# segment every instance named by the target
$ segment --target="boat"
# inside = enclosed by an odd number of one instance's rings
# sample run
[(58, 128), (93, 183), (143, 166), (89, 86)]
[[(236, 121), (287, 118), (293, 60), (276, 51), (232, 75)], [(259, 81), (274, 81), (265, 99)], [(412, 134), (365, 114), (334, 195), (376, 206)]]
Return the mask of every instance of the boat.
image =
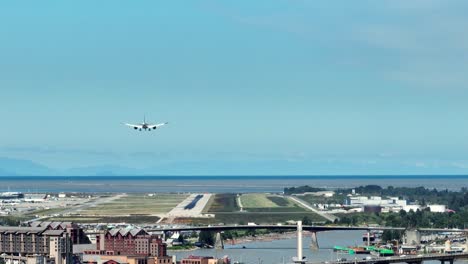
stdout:
[(381, 239), (382, 233), (377, 232), (373, 231), (375, 232), (371, 232), (368, 234), (369, 233), (364, 233), (362, 236), (362, 241), (369, 244), (375, 244), (381, 241)]
[(345, 247), (338, 246), (334, 246), (333, 249), (333, 251), (338, 252), (342, 252), (350, 254), (355, 254), (355, 251), (353, 249)]
[(380, 248), (375, 248), (374, 250), (369, 253), (372, 255), (382, 257), (390, 256), (394, 256), (395, 254), (395, 253), (392, 249)]
[(461, 248), (456, 248), (446, 249), (445, 252), (447, 254), (452, 254), (463, 253), (464, 249), (460, 247)]
[(369, 249), (367, 248), (369, 247), (350, 247), (350, 249), (351, 249), (357, 254), (369, 254), (371, 250)]
[(369, 251), (373, 251), (377, 248), (374, 246), (365, 246), (365, 249)]

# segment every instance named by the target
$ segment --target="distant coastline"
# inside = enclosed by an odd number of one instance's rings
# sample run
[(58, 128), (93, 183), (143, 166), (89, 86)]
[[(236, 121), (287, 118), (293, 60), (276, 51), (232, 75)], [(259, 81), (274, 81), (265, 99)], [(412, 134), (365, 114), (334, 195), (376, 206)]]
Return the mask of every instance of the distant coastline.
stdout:
[(308, 185), (327, 189), (350, 188), (366, 185), (420, 187), (455, 190), (468, 186), (468, 175), (364, 175), (360, 176), (354, 175), (344, 176), (293, 175), (289, 176), (4, 176), (0, 177), (0, 191), (41, 192), (73, 192), (96, 193), (133, 193), (137, 192), (150, 193), (177, 192), (198, 193), (208, 192), (215, 193), (237, 193), (260, 192), (282, 193), (285, 187)]
[(49, 179), (88, 179), (86, 180), (97, 179), (95, 180), (112, 178), (115, 179), (160, 179), (162, 180), (167, 179), (240, 179), (276, 179), (286, 177), (289, 179), (338, 179), (336, 180), (343, 179), (468, 179), (468, 175), (453, 175), (455, 174), (448, 175), (438, 174), (434, 175), (430, 174), (426, 175), (413, 175), (408, 175), (86, 175), (64, 176), (56, 175), (58, 176), (46, 175), (48, 176), (32, 175), (0, 176), (0, 180), (3, 179)]

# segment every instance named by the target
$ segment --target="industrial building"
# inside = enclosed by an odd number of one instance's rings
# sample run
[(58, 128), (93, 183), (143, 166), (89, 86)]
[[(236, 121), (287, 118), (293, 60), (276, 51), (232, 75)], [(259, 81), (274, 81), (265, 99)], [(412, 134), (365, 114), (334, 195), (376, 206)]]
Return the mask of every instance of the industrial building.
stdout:
[(432, 204), (434, 205), (430, 205), (426, 206), (430, 209), (431, 212), (434, 212), (443, 213), (447, 211), (447, 209), (445, 205)]
[(4, 200), (19, 199), (24, 198), (24, 194), (20, 192), (4, 192), (0, 193), (0, 200)]
[(418, 204), (408, 204), (407, 200), (401, 199), (398, 197), (393, 197), (383, 198), (379, 196), (370, 196), (372, 197), (362, 196), (348, 195), (344, 204), (348, 207), (352, 207), (353, 209), (348, 210), (348, 213), (355, 212), (381, 212), (385, 213), (392, 212), (398, 212), (401, 210), (408, 212), (412, 210), (413, 211), (422, 210), (428, 208), (432, 212), (442, 213), (447, 211), (446, 205), (440, 205), (436, 204), (432, 205), (429, 205), (425, 207)]
[(346, 205), (353, 206), (380, 206), (384, 207), (395, 206), (403, 207), (407, 205), (407, 201), (403, 199), (399, 199), (398, 197), (390, 197), (386, 199), (382, 199), (382, 197), (378, 196), (373, 196), (369, 197), (365, 196), (348, 196), (346, 200)]

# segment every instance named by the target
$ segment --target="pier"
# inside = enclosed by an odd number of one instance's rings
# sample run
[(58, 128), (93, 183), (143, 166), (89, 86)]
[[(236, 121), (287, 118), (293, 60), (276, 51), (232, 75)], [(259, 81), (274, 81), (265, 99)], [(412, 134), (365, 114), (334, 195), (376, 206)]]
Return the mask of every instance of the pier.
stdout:
[(444, 264), (448, 263), (453, 264), (455, 259), (468, 259), (468, 251), (463, 253), (445, 254), (429, 254), (410, 256), (400, 257), (402, 256), (383, 257), (368, 259), (355, 259), (343, 261), (329, 262), (304, 262), (307, 264), (325, 264), (323, 263), (332, 264), (383, 264), (398, 263), (419, 264), (429, 260), (437, 260)]

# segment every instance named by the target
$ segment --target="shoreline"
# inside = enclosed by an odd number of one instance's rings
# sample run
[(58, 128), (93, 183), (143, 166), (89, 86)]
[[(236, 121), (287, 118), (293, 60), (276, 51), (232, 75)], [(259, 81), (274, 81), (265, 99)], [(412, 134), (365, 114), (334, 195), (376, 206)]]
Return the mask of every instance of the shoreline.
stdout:
[[(230, 239), (225, 240), (224, 243), (226, 245), (235, 245), (252, 243), (257, 242), (269, 242), (277, 240), (285, 240), (295, 238), (297, 237), (297, 231), (288, 231), (290, 232), (278, 233), (271, 233), (258, 235), (254, 236), (242, 237), (235, 239), (232, 240)], [(305, 231), (303, 231), (303, 235), (307, 235), (311, 232)]]
[[(240, 237), (236, 239), (229, 239), (223, 240), (224, 246), (231, 245), (239, 245), (252, 243), (257, 242), (269, 242), (277, 240), (283, 240), (292, 239), (297, 237), (297, 231), (289, 231), (291, 232), (277, 233), (273, 233), (263, 234), (252, 237), (253, 236)], [(194, 251), (198, 249), (204, 249), (194, 246), (192, 248), (182, 249), (171, 249), (169, 248), (166, 250), (174, 252), (187, 252)], [(303, 236), (308, 234), (311, 232), (303, 231)]]

